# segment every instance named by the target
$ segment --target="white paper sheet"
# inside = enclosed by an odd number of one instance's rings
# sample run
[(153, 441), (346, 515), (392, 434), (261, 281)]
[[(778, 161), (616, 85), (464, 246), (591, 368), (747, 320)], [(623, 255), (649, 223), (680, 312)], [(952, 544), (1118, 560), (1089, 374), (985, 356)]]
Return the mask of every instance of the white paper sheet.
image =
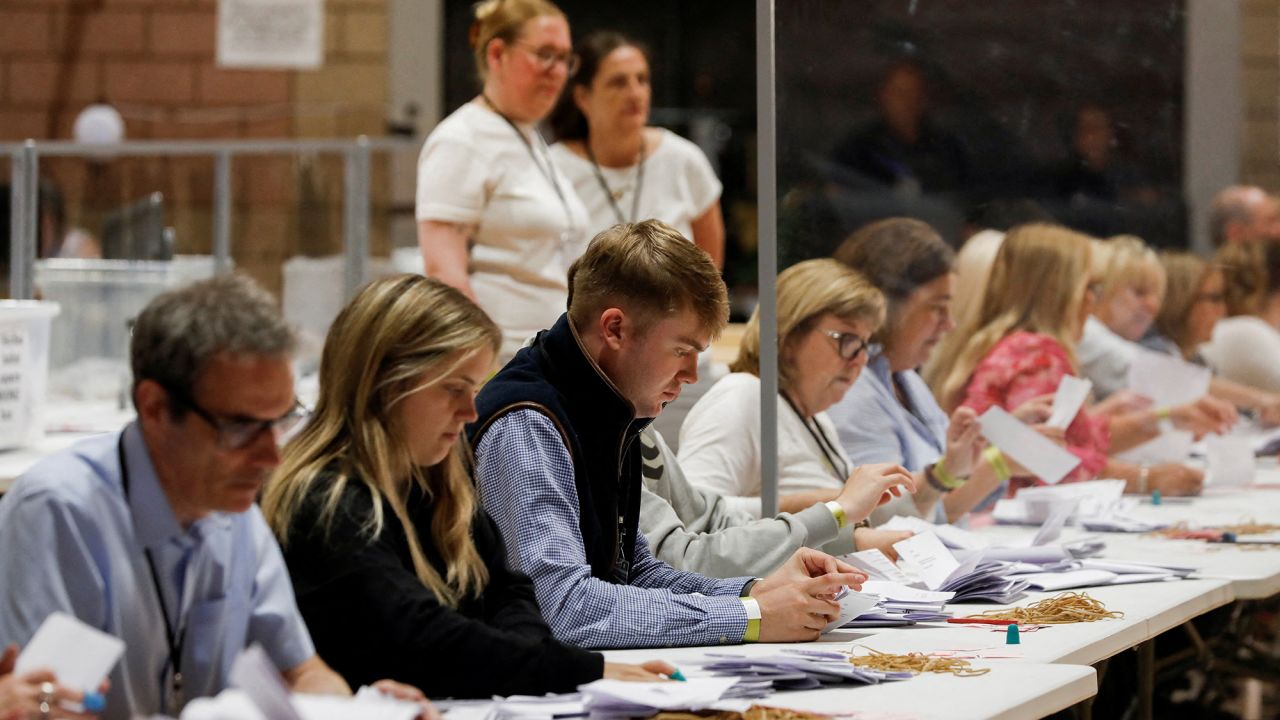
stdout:
[(80, 691), (96, 691), (123, 653), (124, 644), (121, 640), (89, 626), (69, 615), (55, 611), (47, 617), (18, 657), (15, 666), (15, 675), (21, 675), (34, 670), (45, 668), (53, 671), (61, 684)]
[(700, 709), (714, 704), (732, 687), (740, 680), (735, 677), (709, 677), (705, 678), (691, 678), (684, 682), (630, 682), (606, 679), (598, 680), (579, 687), (589, 706), (620, 704), (638, 705), (662, 710), (669, 709)]
[(1070, 424), (1088, 397), (1092, 387), (1092, 382), (1086, 379), (1082, 379), (1069, 375), (1064, 375), (1061, 379), (1055, 394), (1050, 417), (1046, 422), (1048, 426), (1065, 430)]
[(978, 419), (986, 439), (1046, 483), (1055, 484), (1080, 464), (1080, 459), (1038, 433), (998, 406), (992, 406)]
[(904, 584), (910, 584), (910, 580), (880, 549), (873, 548), (845, 555), (842, 559), (854, 567), (867, 573), (870, 578), (879, 578), (883, 580)]
[(943, 544), (935, 534), (928, 532), (918, 534), (894, 544), (895, 549), (903, 559), (911, 563), (916, 569), (921, 579), (930, 590), (938, 590), (962, 565)]
[(841, 627), (853, 619), (869, 611), (879, 603), (880, 598), (874, 595), (847, 590), (839, 595), (837, 600), (840, 606), (840, 611), (836, 619), (829, 623), (823, 630), (824, 634)]
[(878, 529), (908, 531), (915, 533), (932, 532), (949, 548), (954, 549), (973, 550), (985, 548), (990, 544), (988, 540), (976, 534), (962, 528), (948, 524), (935, 524), (918, 517), (897, 515), (880, 525)]
[(929, 603), (946, 602), (952, 599), (956, 593), (945, 591), (933, 591), (910, 587), (901, 583), (885, 581), (868, 580), (863, 586), (863, 593), (876, 595), (892, 601), (915, 603)]
[(1205, 440), (1208, 469), (1206, 476), (1206, 484), (1218, 487), (1245, 486), (1253, 484), (1256, 471), (1256, 459), (1253, 448), (1253, 442), (1248, 438), (1208, 436)]

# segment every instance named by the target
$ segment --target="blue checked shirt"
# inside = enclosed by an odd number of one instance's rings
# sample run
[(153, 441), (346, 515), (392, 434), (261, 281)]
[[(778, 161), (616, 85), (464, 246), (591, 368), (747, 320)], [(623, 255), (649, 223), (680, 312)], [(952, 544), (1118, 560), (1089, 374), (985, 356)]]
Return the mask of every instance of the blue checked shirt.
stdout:
[(718, 580), (677, 570), (654, 558), (642, 533), (637, 533), (630, 585), (615, 584), (592, 577), (579, 524), (579, 505), (571, 457), (552, 421), (538, 411), (520, 410), (501, 417), (486, 431), (477, 450), (477, 480), (483, 505), (501, 529), (512, 568), (528, 575), (534, 583), (540, 607), (557, 640), (585, 648), (624, 648), (741, 643), (747, 626), (747, 616), (739, 594), (751, 577)]

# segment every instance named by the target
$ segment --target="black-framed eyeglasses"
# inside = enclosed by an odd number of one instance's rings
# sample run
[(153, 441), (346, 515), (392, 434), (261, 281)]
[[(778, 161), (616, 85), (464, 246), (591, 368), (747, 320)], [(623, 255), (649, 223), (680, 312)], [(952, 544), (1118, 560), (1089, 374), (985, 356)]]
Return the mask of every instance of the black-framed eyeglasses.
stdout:
[(298, 399), (287, 412), (277, 418), (263, 419), (242, 417), (228, 418), (219, 417), (202, 407), (187, 394), (169, 390), (170, 394), (184, 407), (190, 410), (216, 430), (218, 446), (228, 450), (244, 449), (265, 432), (271, 431), (274, 439), (278, 442), (300, 426), (302, 422), (309, 415), (309, 411)]
[(558, 51), (550, 47), (534, 47), (518, 41), (511, 43), (531, 55), (540, 69), (544, 71), (552, 69), (557, 63), (565, 65), (568, 76), (576, 74), (580, 61), (579, 55), (571, 51), (567, 52)]
[(879, 344), (871, 342), (854, 333), (848, 333), (829, 330), (821, 330), (821, 332), (835, 341), (838, 354), (843, 359), (852, 361), (857, 358), (862, 351), (867, 351), (869, 355), (877, 353), (880, 348)]

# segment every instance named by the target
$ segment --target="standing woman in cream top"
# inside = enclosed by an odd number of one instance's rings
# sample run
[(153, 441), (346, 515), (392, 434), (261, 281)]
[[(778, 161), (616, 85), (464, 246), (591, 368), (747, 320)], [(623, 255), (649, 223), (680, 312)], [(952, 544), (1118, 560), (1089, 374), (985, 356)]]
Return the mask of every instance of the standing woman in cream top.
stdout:
[(650, 70), (645, 50), (621, 33), (602, 31), (590, 34), (579, 43), (580, 64), (550, 119), (557, 141), (551, 152), (558, 166), (563, 169), (589, 211), (591, 235), (619, 223), (655, 218), (667, 222), (708, 254), (719, 268), (724, 264), (724, 227), (720, 204), (722, 185), (704, 154), (696, 145), (668, 130), (647, 126), (651, 99)]
[(499, 362), (505, 362), (532, 334), (551, 326), (567, 305), (566, 275), (569, 264), (583, 252), (588, 241), (586, 211), (535, 127), (552, 109), (575, 63), (567, 20), (559, 8), (546, 0), (490, 0), (477, 5), (470, 39), (483, 85), (482, 93), (443, 120), (429, 136), (419, 157), (416, 215), (426, 274), (457, 288), (477, 302), (503, 331)]

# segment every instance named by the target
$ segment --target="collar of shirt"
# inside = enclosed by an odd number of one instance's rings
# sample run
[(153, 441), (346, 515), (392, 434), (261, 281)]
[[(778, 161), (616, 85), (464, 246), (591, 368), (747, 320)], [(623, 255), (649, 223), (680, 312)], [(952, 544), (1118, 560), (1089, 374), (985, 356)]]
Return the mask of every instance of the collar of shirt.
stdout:
[[(946, 428), (950, 420), (938, 405), (921, 378), (912, 370), (892, 373), (887, 356), (882, 353), (871, 357), (864, 372), (870, 372), (892, 407), (900, 410), (900, 416), (914, 431), (914, 436), (924, 441), (938, 453), (945, 451)], [(894, 390), (894, 377), (913, 410), (906, 408), (900, 403)], [(931, 462), (933, 458), (921, 458), (920, 462)]]
[[(176, 516), (161, 485), (140, 429), (136, 421), (129, 424), (123, 432), (124, 453), (129, 483), (127, 502), (129, 506), (139, 544), (158, 551), (172, 542), (185, 551), (202, 541), (211, 531), (230, 528), (230, 519), (221, 513), (211, 513), (184, 530)], [(122, 476), (126, 468), (121, 468)]]

